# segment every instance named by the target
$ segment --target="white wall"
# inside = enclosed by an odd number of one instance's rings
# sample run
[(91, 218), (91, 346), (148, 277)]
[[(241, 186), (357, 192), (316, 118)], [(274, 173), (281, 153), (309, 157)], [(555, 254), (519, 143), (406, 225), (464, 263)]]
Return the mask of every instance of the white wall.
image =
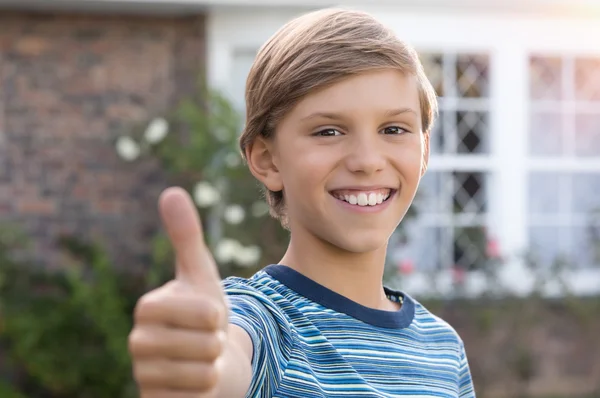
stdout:
[[(236, 99), (242, 98), (247, 70), (250, 66), (247, 54), (254, 54), (258, 48), (287, 21), (309, 10), (308, 8), (288, 9), (263, 9), (253, 8), (239, 9), (216, 9), (209, 14), (207, 20), (207, 68), (208, 80), (213, 86), (222, 90)], [(240, 69), (243, 65), (247, 66), (246, 70)], [(240, 62), (236, 62), (236, 58), (240, 58)]]

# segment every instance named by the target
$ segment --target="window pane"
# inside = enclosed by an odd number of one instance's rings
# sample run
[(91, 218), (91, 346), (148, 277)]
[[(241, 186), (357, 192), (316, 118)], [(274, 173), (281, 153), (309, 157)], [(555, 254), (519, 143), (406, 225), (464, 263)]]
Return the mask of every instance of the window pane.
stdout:
[(466, 214), (477, 215), (482, 214), (486, 209), (485, 182), (487, 175), (482, 172), (428, 172), (423, 178), (415, 201), (418, 217), (407, 224), (408, 240), (405, 246), (399, 245), (390, 248), (391, 255), (395, 260), (409, 258), (418, 269), (436, 269), (440, 267), (458, 266), (469, 271), (480, 267), (485, 258), (487, 243), (484, 227), (480, 218), (462, 217)]
[(529, 143), (530, 149), (530, 153), (534, 155), (560, 155), (564, 146), (563, 141), (562, 115), (557, 113), (535, 112), (530, 117), (530, 139)]
[(461, 213), (481, 214), (486, 211), (487, 203), (485, 182), (486, 178), (486, 174), (482, 172), (427, 172), (423, 178), (420, 185), (415, 202), (418, 212), (426, 214), (444, 214), (449, 215)]
[(415, 202), (418, 212), (426, 214), (434, 214), (448, 212), (450, 208), (450, 204), (453, 187), (451, 179), (447, 177), (447, 173), (435, 172), (430, 171), (424, 175), (420, 183)]
[(555, 173), (540, 172), (530, 173), (528, 187), (528, 195), (529, 201), (528, 206), (530, 214), (534, 215), (541, 214), (556, 214), (560, 213), (560, 201), (561, 183), (559, 174)]
[(389, 257), (394, 263), (398, 264), (404, 260), (409, 260), (419, 270), (432, 270), (456, 266), (466, 270), (474, 270), (482, 267), (486, 259), (487, 240), (484, 227), (453, 228), (453, 227), (422, 226), (417, 225), (410, 229), (408, 245), (397, 245), (390, 249)]
[(544, 265), (549, 265), (558, 259), (568, 261), (570, 265), (585, 267), (597, 265), (600, 260), (597, 255), (600, 248), (600, 172), (575, 174), (569, 173), (531, 173), (529, 184), (530, 215), (537, 216), (536, 222), (544, 224), (538, 226), (532, 225), (530, 229), (531, 250), (543, 260)]
[(529, 229), (530, 249), (532, 255), (541, 265), (546, 267), (551, 265), (555, 261), (561, 257), (565, 257), (565, 251), (566, 241), (561, 240), (560, 232), (560, 228), (553, 226), (547, 227), (532, 227)]
[(593, 213), (600, 213), (600, 172), (598, 173), (585, 173), (573, 175), (573, 195), (572, 199), (571, 210), (573, 213), (582, 215), (588, 217)]
[(453, 172), (452, 177), (454, 183), (453, 206), (454, 213), (482, 213), (486, 211), (486, 200), (484, 178), (485, 174), (480, 172)]
[(465, 111), (467, 112), (457, 112), (456, 119), (457, 150), (456, 152), (461, 154), (480, 153), (489, 153), (487, 135), (488, 137), (488, 129), (486, 120), (487, 112)]
[(416, 259), (416, 267), (420, 270), (433, 270), (448, 267), (448, 263), (452, 256), (450, 243), (452, 238), (449, 234), (449, 228), (439, 227), (432, 227), (420, 226), (411, 230), (410, 239), (407, 249), (410, 257)]
[(457, 93), (459, 97), (468, 98), (484, 98), (489, 96), (489, 58), (485, 55), (477, 55), (461, 54), (457, 56), (456, 69), (456, 81)]
[(535, 56), (530, 58), (530, 95), (532, 99), (541, 100), (561, 100), (564, 96), (562, 90), (562, 59), (559, 57), (551, 57)]
[(583, 101), (600, 101), (600, 58), (580, 58), (575, 60), (575, 99)]
[(575, 125), (576, 124), (575, 142), (576, 155), (583, 156), (600, 156), (600, 114), (580, 113), (576, 115)]
[(444, 151), (445, 126), (445, 122), (444, 111), (440, 109), (438, 118), (435, 122), (433, 126), (432, 130), (430, 134), (430, 150), (432, 155), (437, 154), (443, 153)]
[(486, 211), (487, 206), (486, 187), (486, 173), (480, 172), (427, 172), (423, 178), (420, 184), (415, 203), (419, 212), (429, 214), (440, 213), (444, 213), (448, 215), (462, 213), (480, 214)]
[(586, 268), (600, 265), (600, 259), (599, 255), (600, 245), (600, 224), (592, 224), (582, 227), (534, 227), (530, 228), (530, 240), (531, 254), (540, 261), (540, 265), (547, 267), (552, 265), (558, 261), (564, 262), (568, 266), (572, 266), (580, 268)]
[(580, 267), (588, 267), (595, 266), (600, 264), (599, 249), (600, 251), (600, 224), (595, 225), (591, 223), (589, 225), (582, 227), (575, 227), (570, 229), (570, 235), (572, 238), (572, 244), (570, 258), (574, 265)]
[(454, 236), (453, 259), (456, 266), (466, 270), (473, 270), (478, 269), (484, 266), (486, 259), (487, 238), (484, 229), (480, 227), (470, 227), (466, 228), (456, 228), (454, 231)]

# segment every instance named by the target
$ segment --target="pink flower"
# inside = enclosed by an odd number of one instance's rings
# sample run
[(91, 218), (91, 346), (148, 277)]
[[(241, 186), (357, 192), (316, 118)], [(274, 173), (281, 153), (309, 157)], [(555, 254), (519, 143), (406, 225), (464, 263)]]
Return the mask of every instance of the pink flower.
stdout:
[(405, 275), (411, 274), (414, 270), (414, 266), (413, 262), (409, 259), (404, 259), (399, 262), (397, 268), (398, 266), (398, 271), (402, 274), (407, 274)]
[(498, 241), (495, 239), (489, 239), (487, 242), (486, 250), (486, 254), (488, 258), (494, 259), (498, 259), (501, 258), (500, 247)]
[(466, 274), (466, 272), (464, 268), (457, 265), (452, 266), (452, 272), (453, 282), (456, 284), (460, 284), (464, 283)]

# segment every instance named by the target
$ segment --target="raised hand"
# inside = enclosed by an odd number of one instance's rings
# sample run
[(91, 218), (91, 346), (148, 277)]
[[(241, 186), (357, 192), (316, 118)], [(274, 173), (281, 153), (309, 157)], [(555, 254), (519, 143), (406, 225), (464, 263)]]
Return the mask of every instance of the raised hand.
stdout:
[(135, 312), (135, 325), (129, 337), (130, 352), (133, 360), (134, 375), (142, 398), (193, 398), (216, 396), (220, 377), (220, 360), (224, 355), (227, 338), (228, 320), (227, 307), (217, 267), (214, 260), (205, 243), (198, 214), (190, 197), (182, 188), (169, 188), (163, 192), (159, 200), (160, 214), (175, 252), (176, 279), (146, 294), (138, 301)]

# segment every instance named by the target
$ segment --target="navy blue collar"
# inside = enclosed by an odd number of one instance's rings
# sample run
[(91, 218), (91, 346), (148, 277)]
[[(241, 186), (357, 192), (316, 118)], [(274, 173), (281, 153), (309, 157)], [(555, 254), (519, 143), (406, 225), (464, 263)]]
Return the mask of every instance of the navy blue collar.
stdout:
[(279, 264), (275, 264), (264, 267), (263, 271), (293, 291), (306, 298), (325, 307), (340, 313), (343, 313), (368, 324), (379, 327), (396, 329), (408, 327), (413, 322), (415, 311), (415, 304), (413, 299), (409, 295), (386, 288), (384, 288), (386, 295), (396, 295), (402, 297), (403, 301), (402, 307), (397, 311), (389, 311), (373, 309), (359, 304), (321, 285), (289, 267)]

